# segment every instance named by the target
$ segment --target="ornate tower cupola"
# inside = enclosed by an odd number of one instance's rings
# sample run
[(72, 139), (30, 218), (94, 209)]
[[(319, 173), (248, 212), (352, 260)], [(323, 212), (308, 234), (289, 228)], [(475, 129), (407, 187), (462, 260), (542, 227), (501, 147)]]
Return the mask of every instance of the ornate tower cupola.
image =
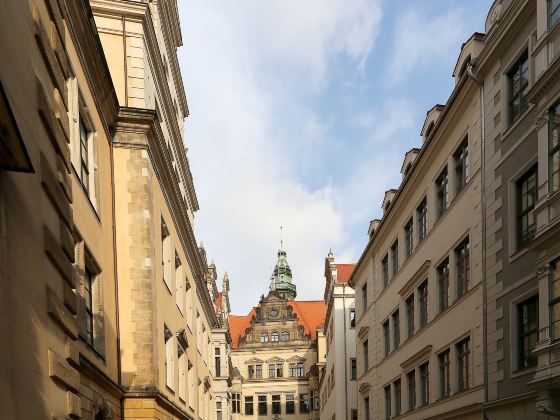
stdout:
[(292, 282), (292, 272), (287, 260), (286, 253), (283, 247), (283, 242), (278, 252), (278, 258), (273, 272), (270, 290), (274, 291), (283, 298), (290, 300), (296, 299), (296, 287)]

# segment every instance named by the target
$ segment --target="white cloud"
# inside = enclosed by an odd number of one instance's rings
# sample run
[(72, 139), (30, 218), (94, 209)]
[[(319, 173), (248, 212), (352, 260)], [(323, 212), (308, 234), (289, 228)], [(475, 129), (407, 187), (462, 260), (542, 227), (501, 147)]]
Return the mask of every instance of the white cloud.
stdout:
[[(326, 80), (330, 60), (341, 53), (351, 58), (359, 71), (373, 46), (380, 15), (379, 1), (355, 0), (264, 1), (250, 0), (242, 2), (193, 0), (180, 4), (185, 46), (179, 52), (191, 114), (187, 121), (185, 135), (201, 209), (195, 219), (197, 238), (203, 241), (210, 259), (214, 257), (220, 273), (227, 269), (231, 280), (233, 310), (241, 314), (258, 301), (258, 296), (267, 290), (271, 267), (275, 264), (280, 225), (285, 225), (285, 240), (300, 299), (321, 299), (323, 290), (323, 260), (331, 244), (342, 242), (344, 235), (344, 218), (337, 204), (337, 193), (328, 185), (312, 191), (297, 178), (297, 158), (292, 155), (299, 143), (312, 143), (325, 134), (329, 127), (305, 107), (302, 97), (309, 91), (316, 91)], [(299, 138), (293, 138), (294, 127), (282, 128), (285, 109), (301, 109), (305, 121)]]
[(432, 19), (417, 9), (410, 9), (398, 18), (394, 26), (394, 43), (392, 47), (392, 54), (389, 64), (387, 76), (390, 83), (395, 85), (405, 80), (416, 67), (420, 66), (424, 67), (445, 64), (454, 57), (458, 56), (464, 35), (467, 31), (466, 27), (465, 10), (458, 8), (452, 8), (445, 14)]

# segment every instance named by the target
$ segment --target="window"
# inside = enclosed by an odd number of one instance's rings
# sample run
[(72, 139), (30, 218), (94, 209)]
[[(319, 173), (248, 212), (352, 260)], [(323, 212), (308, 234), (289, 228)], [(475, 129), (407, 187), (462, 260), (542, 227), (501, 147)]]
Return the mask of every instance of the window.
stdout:
[(420, 308), (419, 315), (420, 317), (419, 328), (423, 328), (427, 325), (428, 315), (428, 284), (426, 279), (419, 287), (418, 290), (418, 297)]
[(272, 395), (272, 414), (281, 414), (281, 406), (280, 395)]
[(281, 341), (289, 341), (289, 332), (285, 331), (281, 333)]
[(438, 305), (439, 313), (447, 309), (449, 302), (449, 259), (447, 259), (439, 265), (437, 269), (438, 289), (438, 294), (439, 298)]
[(94, 345), (94, 324), (93, 301), (93, 290), (95, 278), (91, 271), (85, 266), (84, 275), (84, 289), (85, 311), (86, 324), (85, 335), (85, 340), (92, 348)]
[(286, 397), (286, 414), (295, 414), (295, 402), (294, 395), (292, 394), (286, 394), (285, 399)]
[(298, 362), (297, 365), (297, 376), (299, 377), (303, 377), (304, 375), (304, 363), (302, 362)]
[(457, 391), (463, 391), (469, 387), (469, 378), (470, 360), (469, 362), (470, 355), (470, 351), (469, 347), (470, 343), (470, 338), (467, 338), (456, 344), (457, 370)]
[(215, 348), (215, 373), (216, 377), (220, 377), (221, 375), (221, 363), (220, 348)]
[(300, 402), (299, 400), (300, 408), (300, 413), (308, 413), (309, 411), (309, 395), (307, 394), (300, 394)]
[(232, 412), (235, 414), (239, 414), (241, 413), (240, 406), (241, 398), (241, 394), (239, 393), (232, 393)]
[(166, 382), (166, 386), (172, 390), (174, 389), (174, 362), (173, 357), (174, 353), (173, 336), (172, 332), (164, 324), (164, 336), (165, 352)]
[(414, 410), (416, 406), (416, 398), (415, 391), (416, 393), (415, 375), (415, 371), (413, 370), (407, 374), (408, 397), (408, 409), (410, 410)]
[(549, 138), (548, 151), (549, 155), (548, 160), (548, 164), (549, 170), (548, 174), (549, 178), (549, 192), (552, 193), (560, 189), (560, 101), (550, 110), (549, 117)]
[(216, 401), (216, 420), (222, 420), (222, 404), (221, 399)]
[(456, 268), (456, 297), (458, 298), (467, 292), (468, 288), (470, 273), (470, 255), (469, 240), (468, 238), (460, 244), (455, 250)]
[(393, 345), (396, 350), (400, 344), (400, 319), (399, 310), (397, 309), (392, 315), (393, 338)]
[(420, 378), (420, 388), (421, 398), (420, 402), (421, 406), (429, 404), (429, 363), (427, 362), (419, 366)]
[(396, 240), (391, 247), (391, 254), (392, 272), (392, 276), (394, 277), (398, 271), (398, 240)]
[(363, 356), (364, 368), (364, 372), (368, 372), (367, 371), (369, 368), (369, 353), (368, 340), (365, 340), (363, 343), (362, 348), (363, 346)]
[(275, 364), (269, 364), (269, 378), (274, 378), (275, 376)]
[(526, 98), (529, 83), (528, 76), (528, 54), (526, 51), (512, 68), (508, 74), (509, 94), (509, 123), (512, 124), (523, 112), (527, 107), (528, 104)]
[(547, 1), (548, 11), (548, 27), (551, 28), (556, 24), (560, 18), (560, 1), (558, 0), (549, 0)]
[(366, 312), (367, 308), (367, 279), (366, 282), (363, 286), (362, 289), (362, 308), (364, 313)]
[(536, 226), (533, 211), (537, 197), (537, 166), (534, 166), (516, 182), (517, 200), (517, 244), (518, 248), (522, 248), (532, 241), (535, 235)]
[(350, 320), (350, 328), (355, 328), (356, 321), (355, 310), (354, 308), (350, 308), (349, 310)]
[(262, 366), (261, 364), (257, 364), (256, 366), (255, 364), (255, 375), (257, 379), (262, 379)]
[(249, 365), (248, 368), (248, 375), (249, 379), (254, 379), (255, 377), (255, 369), (253, 365)]
[(438, 219), (447, 209), (448, 203), (448, 172), (446, 166), (441, 173), (435, 181), (436, 185), (437, 214)]
[(245, 415), (253, 415), (253, 396), (245, 396)]
[(289, 366), (289, 373), (290, 377), (295, 377), (296, 375), (296, 364), (294, 363), (290, 363)]
[(318, 390), (315, 390), (311, 391), (311, 409), (314, 411), (319, 411), (320, 409), (319, 392)]
[(444, 398), (450, 395), (450, 350), (446, 350), (438, 355), (439, 373), (439, 386), (440, 398)]
[(388, 263), (388, 255), (385, 255), (385, 256), (381, 262), (382, 271), (382, 275), (383, 287), (387, 287), (389, 280), (389, 275), (388, 268), (389, 270)]
[(537, 358), (532, 351), (535, 349), (538, 338), (539, 325), (538, 308), (538, 295), (532, 297), (517, 305), (518, 319), (518, 342), (519, 368), (521, 369), (537, 365)]
[(269, 335), (266, 333), (262, 333), (260, 338), (260, 342), (268, 342), (269, 340)]
[(364, 420), (370, 420), (370, 412), (369, 397), (365, 397), (364, 400)]
[(194, 405), (195, 393), (195, 386), (194, 371), (193, 366), (191, 362), (187, 360), (188, 378), (188, 401), (190, 406)]
[(385, 415), (385, 419), (388, 419), (387, 420), (391, 418), (391, 389), (390, 385), (386, 385), (384, 389), (384, 399)]
[(427, 232), (427, 202), (425, 197), (416, 210), (417, 221), (418, 231), (418, 243), (422, 242), (426, 236)]
[(280, 378), (283, 377), (283, 364), (276, 364), (276, 377)]
[(454, 165), (455, 171), (455, 189), (456, 193), (459, 193), (467, 183), (469, 176), (468, 153), (468, 139), (465, 139), (455, 152), (453, 156)]
[(164, 282), (167, 287), (169, 292), (171, 293), (171, 239), (170, 234), (165, 222), (162, 217), (161, 222), (162, 251), (162, 272)]
[(350, 359), (351, 365), (351, 380), (355, 380), (357, 377), (357, 366), (355, 357)]
[(273, 332), (271, 335), (271, 341), (274, 342), (278, 342), (279, 340), (279, 336), (278, 332)]
[(401, 380), (397, 379), (393, 384), (395, 403), (395, 416), (397, 416), (401, 414)]
[(89, 142), (90, 134), (86, 128), (82, 117), (80, 114), (79, 121), (79, 127), (80, 149), (80, 164), (79, 177), (82, 185), (85, 190), (89, 196), (89, 178), (90, 174), (89, 159)]
[(358, 420), (358, 413), (356, 409), (352, 409), (351, 412), (351, 420)]
[(265, 395), (259, 395), (258, 398), (258, 414), (261, 415), (267, 415), (267, 396)]
[(414, 245), (413, 240), (413, 221), (414, 220), (410, 219), (404, 228), (405, 240), (405, 255), (407, 258), (412, 254)]
[(409, 338), (413, 336), (415, 328), (414, 321), (414, 294), (413, 294), (409, 296), (409, 297), (405, 302), (406, 313), (407, 321), (407, 338)]
[(560, 260), (555, 260), (550, 265), (550, 271), (549, 276), (550, 282), (549, 286), (550, 302), (550, 329), (551, 333), (550, 335), (553, 340), (558, 340), (560, 337), (560, 263), (559, 265)]
[(385, 357), (389, 355), (390, 351), (390, 333), (389, 320), (387, 320), (382, 325), (383, 329), (384, 343), (384, 355)]

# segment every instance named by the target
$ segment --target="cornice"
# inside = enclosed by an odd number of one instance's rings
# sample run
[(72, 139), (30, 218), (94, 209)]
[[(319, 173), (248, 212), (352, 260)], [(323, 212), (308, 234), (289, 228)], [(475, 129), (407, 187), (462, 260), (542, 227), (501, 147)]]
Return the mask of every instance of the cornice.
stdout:
[(406, 370), (413, 365), (414, 365), (425, 359), (430, 353), (432, 349), (432, 345), (427, 345), (412, 356), (400, 364), (400, 366), (404, 369), (402, 370)]

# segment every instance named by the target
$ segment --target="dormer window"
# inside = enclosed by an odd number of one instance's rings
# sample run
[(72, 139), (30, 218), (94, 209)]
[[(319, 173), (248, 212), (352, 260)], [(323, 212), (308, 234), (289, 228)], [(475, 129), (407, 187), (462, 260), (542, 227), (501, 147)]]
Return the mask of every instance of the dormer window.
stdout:
[(389, 202), (388, 200), (385, 206), (385, 212), (387, 212), (389, 210), (391, 203), (390, 199)]
[(435, 124), (432, 120), (429, 125), (426, 131), (425, 136), (426, 139), (430, 136), (431, 132), (432, 132), (435, 125)]
[(404, 173), (405, 177), (408, 174), (412, 166), (413, 165), (409, 162), (406, 167)]
[(471, 60), (471, 55), (470, 55), (468, 56), (467, 56), (462, 65), (459, 74), (459, 78), (460, 78), (464, 75)]

